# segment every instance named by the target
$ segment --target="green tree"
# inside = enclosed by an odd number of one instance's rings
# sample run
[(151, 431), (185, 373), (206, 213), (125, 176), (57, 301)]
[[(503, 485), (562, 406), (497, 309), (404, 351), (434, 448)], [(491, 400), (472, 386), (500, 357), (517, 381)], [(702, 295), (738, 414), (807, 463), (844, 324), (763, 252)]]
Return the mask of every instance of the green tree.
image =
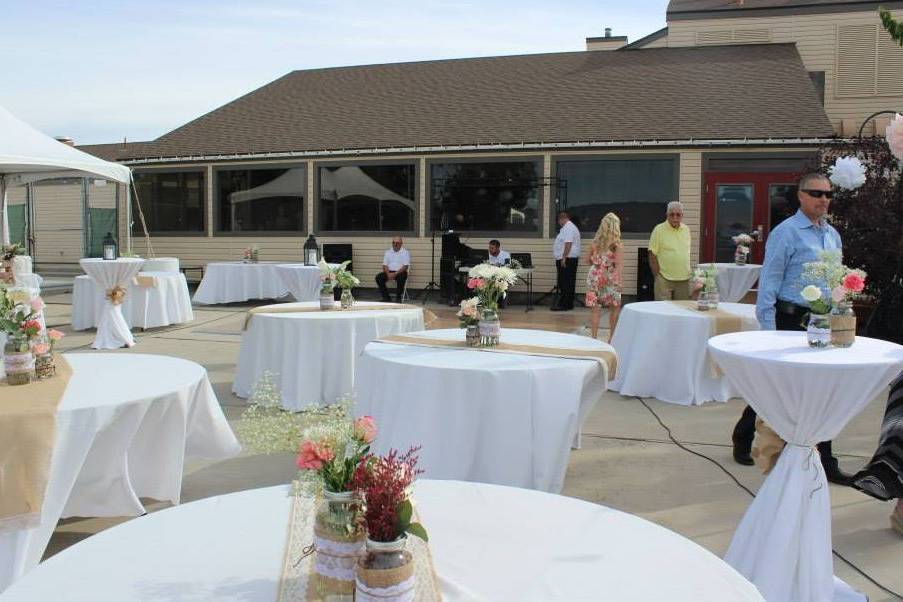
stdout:
[(887, 30), (894, 40), (903, 46), (903, 23), (897, 21), (887, 9), (879, 8), (879, 13), (883, 26)]

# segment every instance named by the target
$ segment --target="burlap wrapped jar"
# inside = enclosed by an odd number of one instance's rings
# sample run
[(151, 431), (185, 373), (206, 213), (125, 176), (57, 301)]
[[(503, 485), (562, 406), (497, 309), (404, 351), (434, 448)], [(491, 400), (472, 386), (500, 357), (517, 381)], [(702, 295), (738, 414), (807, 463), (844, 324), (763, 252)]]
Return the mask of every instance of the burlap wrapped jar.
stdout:
[(402, 538), (393, 542), (375, 542), (367, 539), (367, 555), (358, 561), (356, 572), (356, 602), (414, 602), (416, 594), (416, 579), (414, 575), (414, 564), (412, 555), (404, 549), (406, 538)]
[(314, 592), (320, 598), (334, 600), (353, 600), (355, 586), (355, 571), (358, 559), (364, 554), (366, 535), (356, 527), (361, 504), (354, 492), (333, 492), (325, 491), (322, 502), (318, 506), (314, 528), (315, 553), (313, 571)]

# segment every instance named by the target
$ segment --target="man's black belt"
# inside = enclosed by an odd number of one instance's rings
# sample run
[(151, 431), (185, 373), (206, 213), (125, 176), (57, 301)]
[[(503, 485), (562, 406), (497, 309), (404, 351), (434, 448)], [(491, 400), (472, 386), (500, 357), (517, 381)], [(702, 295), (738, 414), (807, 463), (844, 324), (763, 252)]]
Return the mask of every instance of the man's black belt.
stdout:
[(794, 316), (802, 317), (810, 312), (810, 308), (787, 301), (778, 299), (775, 306), (776, 313)]

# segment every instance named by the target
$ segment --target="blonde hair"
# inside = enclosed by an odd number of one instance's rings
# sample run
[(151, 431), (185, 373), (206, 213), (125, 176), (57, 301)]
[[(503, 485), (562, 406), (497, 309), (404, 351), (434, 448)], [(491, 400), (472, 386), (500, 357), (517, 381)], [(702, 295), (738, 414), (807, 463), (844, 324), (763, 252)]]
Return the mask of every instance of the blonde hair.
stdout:
[(616, 214), (609, 212), (601, 220), (593, 241), (593, 243), (599, 251), (610, 250), (615, 244), (619, 244), (621, 240), (620, 220)]

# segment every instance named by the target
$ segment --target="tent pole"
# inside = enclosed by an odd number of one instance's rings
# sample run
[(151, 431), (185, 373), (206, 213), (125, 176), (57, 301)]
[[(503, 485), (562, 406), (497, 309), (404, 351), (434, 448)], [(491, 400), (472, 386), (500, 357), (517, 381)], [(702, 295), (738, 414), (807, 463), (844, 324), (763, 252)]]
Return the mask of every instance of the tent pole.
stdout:
[(4, 247), (10, 244), (10, 238), (8, 222), (8, 216), (7, 205), (8, 201), (7, 196), (6, 176), (0, 175), (0, 241)]

